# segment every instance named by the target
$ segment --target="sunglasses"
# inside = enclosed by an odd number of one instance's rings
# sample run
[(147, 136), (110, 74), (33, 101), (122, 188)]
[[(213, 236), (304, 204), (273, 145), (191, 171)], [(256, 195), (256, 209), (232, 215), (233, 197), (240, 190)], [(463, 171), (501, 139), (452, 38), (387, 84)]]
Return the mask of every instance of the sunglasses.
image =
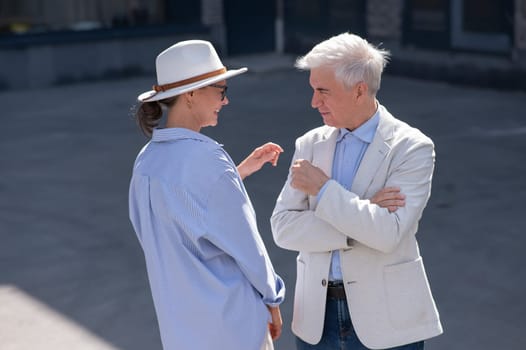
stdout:
[(223, 101), (225, 99), (228, 86), (226, 85), (212, 84), (208, 86), (212, 87), (222, 89), (221, 94), (221, 101)]

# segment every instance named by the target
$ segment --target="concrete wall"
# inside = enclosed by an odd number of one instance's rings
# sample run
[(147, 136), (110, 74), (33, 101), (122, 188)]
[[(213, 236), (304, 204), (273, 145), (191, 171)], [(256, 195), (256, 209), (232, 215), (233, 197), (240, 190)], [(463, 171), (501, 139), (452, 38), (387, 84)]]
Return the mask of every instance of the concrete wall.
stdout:
[(123, 38), (103, 39), (62, 43), (51, 43), (8, 48), (0, 48), (0, 89), (15, 89), (34, 88), (80, 81), (93, 80), (128, 76), (155, 72), (155, 57), (164, 49), (181, 40), (199, 38), (210, 40), (209, 33), (202, 33), (190, 34), (155, 35), (130, 38)]

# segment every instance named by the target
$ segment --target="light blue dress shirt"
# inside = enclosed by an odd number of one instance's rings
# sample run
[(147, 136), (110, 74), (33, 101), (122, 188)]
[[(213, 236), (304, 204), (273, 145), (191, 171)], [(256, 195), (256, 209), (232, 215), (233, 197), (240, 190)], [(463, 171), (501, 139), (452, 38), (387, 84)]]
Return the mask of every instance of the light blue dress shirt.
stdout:
[(257, 228), (255, 212), (233, 161), (220, 145), (204, 135), (185, 128), (154, 129), (152, 139), (140, 152), (135, 162), (129, 193), (129, 210), (130, 218), (144, 252), (151, 290), (159, 324), (164, 350), (260, 349), (266, 334), (269, 312), (266, 305), (278, 305), (283, 301), (285, 292), (284, 282), (275, 272)]
[[(345, 188), (350, 191), (353, 181), (362, 159), (369, 145), (373, 140), (379, 121), (379, 115), (377, 111), (370, 119), (352, 132), (346, 129), (340, 129), (336, 145), (333, 161), (332, 174), (332, 178)], [(331, 268), (328, 280), (334, 281), (343, 280), (340, 262), (340, 255), (338, 250), (332, 252)], [(320, 199), (327, 184), (324, 185), (318, 195)]]

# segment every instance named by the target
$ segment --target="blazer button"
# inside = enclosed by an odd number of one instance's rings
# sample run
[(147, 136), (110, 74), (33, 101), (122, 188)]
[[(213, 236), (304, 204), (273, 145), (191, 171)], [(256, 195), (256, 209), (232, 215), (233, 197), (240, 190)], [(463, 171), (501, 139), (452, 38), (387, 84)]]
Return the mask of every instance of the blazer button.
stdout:
[(322, 282), (322, 286), (324, 286), (324, 288), (327, 284), (327, 283), (326, 279), (323, 279)]

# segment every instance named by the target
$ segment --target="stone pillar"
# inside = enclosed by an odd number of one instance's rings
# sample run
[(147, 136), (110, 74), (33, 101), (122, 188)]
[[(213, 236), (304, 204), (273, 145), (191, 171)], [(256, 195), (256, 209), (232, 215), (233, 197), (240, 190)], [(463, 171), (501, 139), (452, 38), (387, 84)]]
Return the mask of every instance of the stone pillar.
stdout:
[(526, 0), (515, 0), (514, 17), (514, 36), (513, 51), (512, 56), (515, 63), (522, 67), (526, 67)]
[(202, 22), (205, 26), (209, 26), (211, 31), (211, 39), (216, 49), (220, 54), (225, 55), (227, 54), (227, 42), (226, 27), (224, 22), (223, 5), (223, 0), (201, 0), (201, 18)]
[(514, 46), (521, 50), (526, 50), (526, 0), (515, 0), (515, 25), (514, 32), (515, 42)]
[(276, 0), (276, 7), (275, 30), (275, 49), (276, 53), (281, 54), (284, 52), (285, 43), (284, 24), (284, 0)]
[(368, 37), (372, 41), (381, 41), (397, 44), (401, 43), (402, 33), (403, 7), (403, 0), (367, 0), (366, 17), (366, 29)]

